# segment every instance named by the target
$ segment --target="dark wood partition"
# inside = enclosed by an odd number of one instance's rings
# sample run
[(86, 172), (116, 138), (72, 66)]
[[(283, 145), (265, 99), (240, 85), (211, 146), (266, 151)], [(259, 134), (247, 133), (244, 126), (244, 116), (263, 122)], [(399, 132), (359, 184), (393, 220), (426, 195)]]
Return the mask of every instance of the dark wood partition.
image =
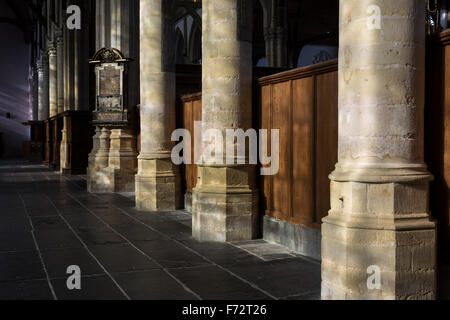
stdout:
[[(430, 183), (430, 208), (432, 216), (438, 221), (438, 238), (439, 260), (445, 264), (450, 265), (450, 201), (449, 193), (450, 177), (450, 29), (428, 39), (427, 58), (426, 96), (425, 117), (425, 160), (429, 168), (435, 179)], [(445, 283), (450, 284), (450, 277)], [(446, 292), (450, 292), (448, 288)]]
[(44, 152), (45, 130), (45, 126), (44, 122), (40, 121), (28, 121), (22, 125), (29, 126), (30, 130), (30, 141), (24, 141), (24, 151), (26, 150), (28, 152), (24, 152), (24, 157), (27, 161), (41, 163), (44, 161)]
[[(181, 127), (189, 131), (191, 135), (191, 145), (194, 146), (194, 138), (196, 133), (194, 129), (194, 122), (202, 120), (202, 93), (195, 93), (197, 94), (186, 95), (181, 98), (181, 110), (179, 111), (183, 116), (183, 122)], [(197, 183), (197, 165), (195, 165), (194, 152), (194, 148), (192, 148), (191, 161), (192, 164), (187, 164), (182, 167), (182, 175), (184, 178), (182, 187), (185, 193), (191, 193), (195, 187)]]
[(337, 160), (338, 124), (338, 82), (337, 73), (338, 65), (337, 60), (294, 70), (262, 78), (259, 81), (261, 88), (261, 99), (260, 110), (261, 128), (269, 130), (268, 138), (270, 142), (270, 129), (279, 129), (280, 143), (279, 173), (273, 176), (262, 176), (260, 185), (261, 195), (261, 204), (264, 214), (274, 218), (308, 227), (319, 229), (321, 224), (321, 219), (329, 213), (329, 181), (328, 176), (333, 170)]
[(58, 169), (60, 166), (60, 147), (62, 138), (63, 120), (62, 116), (58, 115), (51, 118), (50, 119), (51, 124), (52, 136), (53, 139), (51, 149), (52, 147), (52, 154), (51, 161), (49, 166), (54, 169)]
[(88, 156), (92, 149), (92, 138), (95, 133), (95, 128), (91, 124), (91, 112), (87, 111), (66, 111), (61, 116), (63, 123), (66, 122), (67, 130), (67, 151), (68, 167), (63, 169), (63, 173), (72, 175), (85, 174), (88, 163)]
[(48, 119), (44, 121), (45, 127), (45, 134), (44, 155), (45, 153), (44, 161), (44, 165), (51, 167), (51, 165), (53, 161), (53, 139), (52, 120)]

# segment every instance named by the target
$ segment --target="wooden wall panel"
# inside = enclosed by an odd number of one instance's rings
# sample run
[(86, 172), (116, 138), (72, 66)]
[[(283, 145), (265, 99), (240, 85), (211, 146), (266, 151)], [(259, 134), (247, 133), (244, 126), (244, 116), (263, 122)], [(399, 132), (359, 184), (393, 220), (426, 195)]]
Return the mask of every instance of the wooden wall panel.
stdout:
[[(332, 73), (321, 74), (316, 77), (316, 166), (316, 176), (315, 195), (330, 195), (330, 185), (329, 174), (333, 171), (338, 160), (337, 156), (338, 144), (338, 110), (337, 106), (338, 96), (338, 72), (330, 72)], [(326, 196), (316, 197), (316, 207), (314, 219), (314, 223), (321, 223), (321, 219), (327, 216), (330, 209), (330, 198)]]
[(273, 194), (272, 213), (275, 217), (291, 216), (291, 157), (292, 149), (290, 148), (292, 141), (291, 142), (292, 133), (289, 125), (291, 117), (290, 111), (291, 101), (291, 92), (290, 82), (282, 82), (272, 86), (272, 129), (279, 129), (279, 143), (280, 147), (279, 154), (279, 161), (280, 165), (278, 174), (272, 177), (272, 190)]
[[(194, 146), (196, 142), (201, 149), (201, 136), (202, 138), (201, 132), (196, 132), (194, 124), (195, 121), (202, 121), (202, 101), (200, 96), (200, 99), (194, 100), (192, 106), (193, 110), (192, 123), (191, 137), (192, 141), (192, 170), (191, 176), (192, 182), (192, 189), (197, 185), (198, 177), (198, 167), (195, 163), (199, 160), (200, 156), (199, 154), (194, 154)], [(194, 140), (197, 139), (197, 141)]]
[[(260, 128), (263, 129), (268, 130), (267, 140), (268, 144), (268, 150), (271, 150), (270, 140), (271, 142), (270, 130), (272, 121), (271, 118), (271, 104), (272, 86), (268, 85), (261, 88), (261, 111), (260, 120), (261, 118)], [(272, 176), (261, 176), (259, 180), (260, 182), (260, 197), (261, 195), (260, 203), (261, 203), (260, 207), (263, 214), (268, 215), (272, 212)]]
[(329, 184), (328, 175), (332, 172), (337, 161), (338, 121), (338, 103), (337, 90), (338, 86), (337, 71), (338, 67), (337, 60), (325, 63), (293, 70), (259, 79), (261, 88), (260, 97), (261, 128), (280, 129), (280, 169), (277, 175), (261, 177), (261, 207), (265, 209), (265, 214), (272, 217), (313, 228), (320, 228), (322, 217), (326, 216), (330, 207)]
[[(202, 117), (202, 105), (201, 94), (193, 94), (182, 97), (181, 107), (181, 111), (183, 115), (182, 124), (181, 122), (182, 127), (190, 132), (191, 136), (191, 144), (192, 148), (191, 153), (191, 164), (186, 164), (183, 171), (184, 173), (184, 180), (185, 188), (187, 192), (191, 192), (195, 187), (197, 183), (197, 165), (195, 165), (197, 158), (196, 160), (194, 152), (195, 126), (194, 127), (195, 121), (201, 121)], [(198, 135), (197, 139), (201, 139), (201, 135)]]
[(429, 39), (427, 51), (427, 68), (425, 118), (425, 161), (428, 166), (429, 170), (433, 175), (435, 179), (430, 183), (430, 209), (432, 216), (438, 221), (438, 255), (439, 261), (450, 265), (450, 193), (449, 189), (450, 183), (450, 30), (447, 30)]
[(300, 223), (308, 223), (314, 220), (314, 151), (314, 106), (315, 100), (314, 93), (315, 85), (313, 76), (293, 81), (293, 85), (292, 89), (293, 105), (292, 131), (293, 135), (293, 143), (292, 147), (293, 151), (292, 166), (293, 199), (292, 203), (293, 211), (293, 220)]

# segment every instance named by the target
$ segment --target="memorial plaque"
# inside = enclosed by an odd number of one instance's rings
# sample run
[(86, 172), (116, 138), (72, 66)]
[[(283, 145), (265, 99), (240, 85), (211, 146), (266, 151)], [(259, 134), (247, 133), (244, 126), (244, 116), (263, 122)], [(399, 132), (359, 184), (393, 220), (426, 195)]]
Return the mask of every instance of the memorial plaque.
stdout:
[(99, 94), (100, 96), (117, 95), (121, 95), (121, 70), (115, 66), (105, 66), (102, 71), (100, 68), (99, 73), (100, 83)]
[(119, 50), (102, 48), (97, 52), (91, 62), (97, 64), (95, 69), (97, 86), (97, 91), (96, 108), (93, 114), (93, 122), (95, 125), (110, 126), (126, 126), (128, 123), (128, 117), (127, 110), (124, 99), (123, 86), (125, 74), (125, 64), (128, 60), (123, 57)]

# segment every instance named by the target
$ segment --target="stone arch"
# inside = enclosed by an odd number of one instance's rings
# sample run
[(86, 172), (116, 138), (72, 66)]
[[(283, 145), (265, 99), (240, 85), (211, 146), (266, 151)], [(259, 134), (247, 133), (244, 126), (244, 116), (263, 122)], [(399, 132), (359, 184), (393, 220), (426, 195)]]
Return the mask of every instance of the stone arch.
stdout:
[(184, 49), (185, 43), (183, 34), (179, 28), (177, 26), (176, 30), (175, 45), (176, 62), (177, 64), (181, 64), (185, 63), (185, 51)]
[(201, 28), (198, 24), (194, 24), (192, 27), (190, 35), (189, 44), (189, 60), (194, 63), (198, 63), (202, 58), (202, 33)]

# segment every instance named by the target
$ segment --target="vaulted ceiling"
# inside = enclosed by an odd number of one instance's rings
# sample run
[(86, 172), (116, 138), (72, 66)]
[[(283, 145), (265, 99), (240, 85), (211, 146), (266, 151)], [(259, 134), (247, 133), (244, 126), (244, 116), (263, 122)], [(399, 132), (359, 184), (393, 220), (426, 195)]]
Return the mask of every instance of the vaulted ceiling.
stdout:
[(43, 0), (0, 0), (0, 7), (5, 9), (1, 10), (0, 17), (0, 23), (7, 23), (12, 24), (21, 30), (23, 34), (26, 43), (30, 43), (33, 38), (33, 32), (36, 25), (36, 21), (40, 21), (41, 23), (45, 24), (45, 20), (41, 13)]

